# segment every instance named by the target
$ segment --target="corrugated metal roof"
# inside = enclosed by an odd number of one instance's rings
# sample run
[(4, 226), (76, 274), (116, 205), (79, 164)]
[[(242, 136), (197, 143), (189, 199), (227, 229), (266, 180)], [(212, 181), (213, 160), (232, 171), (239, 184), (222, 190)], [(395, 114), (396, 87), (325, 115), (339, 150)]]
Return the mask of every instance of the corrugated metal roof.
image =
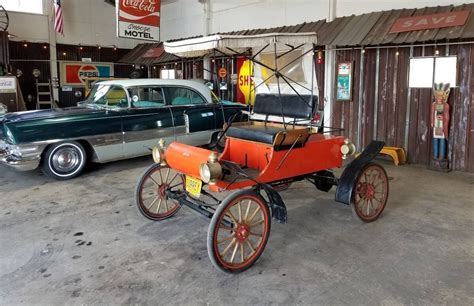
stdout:
[[(317, 32), (318, 45), (349, 46), (364, 46), (410, 44), (419, 42), (457, 40), (470, 39), (474, 38), (474, 3), (456, 6), (441, 6), (412, 9), (402, 9), (369, 13), (365, 14), (340, 17), (331, 22), (323, 20), (279, 27), (241, 30), (214, 34), (239, 35), (253, 35), (269, 33), (290, 33)], [(398, 18), (433, 14), (467, 10), (471, 12), (465, 25), (438, 29), (431, 29), (418, 31), (395, 33), (389, 33), (393, 24)], [(123, 62), (144, 65), (173, 62), (180, 60), (177, 56), (164, 52), (158, 57), (143, 56), (151, 49), (161, 47), (161, 43), (145, 43), (138, 45), (119, 61)], [(192, 37), (170, 40), (170, 42), (202, 37), (201, 35)]]
[(157, 64), (162, 63), (175, 62), (181, 59), (176, 55), (165, 53), (161, 42), (159, 43), (142, 43), (138, 45), (119, 60), (119, 62), (125, 63), (129, 63), (139, 65), (145, 65), (145, 66)]

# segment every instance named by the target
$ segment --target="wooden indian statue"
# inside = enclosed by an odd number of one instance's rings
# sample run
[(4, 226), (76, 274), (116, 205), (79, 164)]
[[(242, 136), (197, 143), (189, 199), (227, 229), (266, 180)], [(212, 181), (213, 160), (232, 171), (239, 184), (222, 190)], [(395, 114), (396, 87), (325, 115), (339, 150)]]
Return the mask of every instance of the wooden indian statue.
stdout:
[(433, 136), (433, 160), (432, 167), (445, 169), (449, 168), (446, 159), (447, 152), (446, 152), (448, 136), (448, 132), (450, 116), (450, 108), (447, 102), (450, 91), (450, 83), (434, 83), (434, 101), (431, 108), (431, 124)]

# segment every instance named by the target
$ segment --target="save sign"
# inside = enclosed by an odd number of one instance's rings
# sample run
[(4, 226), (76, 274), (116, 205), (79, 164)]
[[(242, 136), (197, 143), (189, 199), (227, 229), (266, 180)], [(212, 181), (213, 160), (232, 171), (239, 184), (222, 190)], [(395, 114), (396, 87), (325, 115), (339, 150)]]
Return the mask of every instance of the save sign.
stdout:
[(119, 37), (155, 41), (159, 41), (160, 37), (160, 4), (161, 0), (116, 0), (117, 20), (117, 34)]
[(395, 21), (391, 28), (389, 33), (396, 33), (412, 31), (431, 29), (435, 29), (449, 27), (460, 26), (465, 24), (470, 13), (470, 11), (455, 11), (451, 12), (428, 15), (415, 16), (399, 18)]

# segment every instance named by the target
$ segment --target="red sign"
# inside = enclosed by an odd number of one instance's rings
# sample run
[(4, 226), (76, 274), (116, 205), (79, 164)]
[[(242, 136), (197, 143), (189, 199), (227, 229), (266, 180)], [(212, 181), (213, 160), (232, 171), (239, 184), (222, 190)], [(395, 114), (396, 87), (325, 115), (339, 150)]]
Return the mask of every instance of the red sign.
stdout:
[(224, 78), (227, 76), (227, 72), (226, 68), (222, 67), (218, 70), (218, 73), (219, 77)]
[(161, 56), (164, 52), (164, 48), (163, 47), (159, 47), (157, 48), (153, 48), (149, 49), (146, 53), (141, 56), (144, 58), (157, 58)]
[(470, 13), (470, 11), (454, 11), (456, 12), (443, 13), (428, 15), (405, 17), (397, 19), (392, 26), (389, 33), (396, 33), (414, 31), (430, 29), (435, 29), (449, 27), (460, 26), (465, 24)]
[(159, 40), (160, 14), (160, 4), (161, 0), (116, 0), (117, 12), (117, 20), (118, 36), (121, 37), (149, 40)]

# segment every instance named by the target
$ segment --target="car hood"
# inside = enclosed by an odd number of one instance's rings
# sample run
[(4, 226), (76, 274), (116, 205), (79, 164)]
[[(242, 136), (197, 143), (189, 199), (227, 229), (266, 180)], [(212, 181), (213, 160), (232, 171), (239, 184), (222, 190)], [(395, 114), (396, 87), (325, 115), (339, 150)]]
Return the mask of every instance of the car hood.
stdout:
[(100, 113), (106, 111), (87, 107), (68, 107), (66, 108), (57, 108), (40, 110), (26, 111), (20, 112), (8, 113), (0, 117), (0, 121), (3, 121), (4, 123), (11, 122), (15, 122), (32, 120), (52, 118), (58, 118), (65, 117), (74, 116), (93, 113)]

